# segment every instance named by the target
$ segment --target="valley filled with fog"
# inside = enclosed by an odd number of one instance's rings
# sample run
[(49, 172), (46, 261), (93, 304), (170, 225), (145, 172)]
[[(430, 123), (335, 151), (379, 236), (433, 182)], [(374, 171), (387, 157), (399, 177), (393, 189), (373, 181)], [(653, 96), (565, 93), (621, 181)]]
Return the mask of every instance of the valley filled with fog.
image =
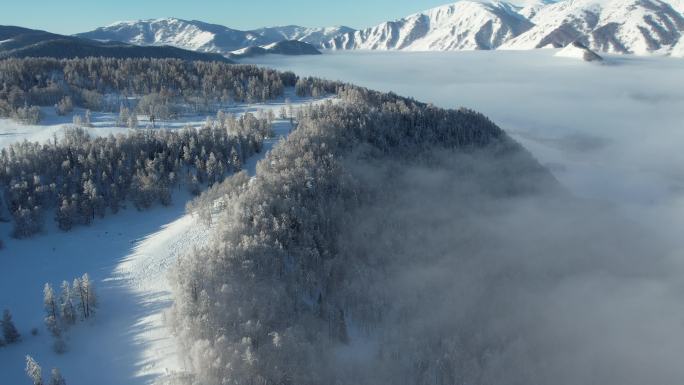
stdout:
[[(365, 183), (386, 191), (387, 197), (361, 211), (354, 229), (341, 235), (349, 256), (387, 258), (380, 266), (393, 266), (378, 279), (368, 279), (369, 270), (348, 284), (367, 294), (376, 288), (387, 295), (399, 314), (382, 328), (384, 337), (396, 344), (366, 338), (365, 343), (353, 343), (337, 355), (336, 367), (346, 373), (360, 373), (358, 379), (413, 383), (409, 376), (370, 358), (376, 344), (394, 347), (400, 351), (448, 351), (446, 358), (460, 365), (436, 374), (435, 384), (455, 381), (486, 383), (532, 383), (675, 384), (684, 374), (674, 358), (684, 353), (684, 310), (680, 300), (684, 286), (684, 242), (680, 239), (684, 215), (684, 156), (680, 149), (684, 133), (684, 69), (679, 61), (667, 58), (611, 57), (602, 66), (553, 57), (554, 50), (533, 52), (385, 53), (333, 53), (317, 57), (260, 59), (257, 63), (306, 75), (335, 79), (411, 97), (446, 108), (469, 107), (485, 114), (533, 154), (570, 194), (536, 193), (519, 198), (493, 193), (500, 186), (511, 186), (509, 178), (525, 181), (525, 173), (511, 159), (492, 163), (491, 156), (448, 157), (420, 171), (410, 167), (390, 172), (364, 169)], [(407, 341), (423, 341), (411, 346), (402, 346)], [(376, 282), (367, 290), (362, 282)]]
[(622, 56), (608, 56), (606, 64), (599, 65), (553, 56), (555, 50), (532, 51), (414, 52), (331, 52), (317, 57), (291, 57), (275, 56), (250, 60), (279, 70), (292, 70), (302, 76), (315, 76), (347, 82), (410, 97), (445, 108), (467, 107), (485, 114), (524, 146), (567, 187), (579, 196), (637, 206), (656, 206), (675, 202), (684, 190), (684, 154), (679, 149), (684, 139), (684, 68), (678, 59), (669, 58)]

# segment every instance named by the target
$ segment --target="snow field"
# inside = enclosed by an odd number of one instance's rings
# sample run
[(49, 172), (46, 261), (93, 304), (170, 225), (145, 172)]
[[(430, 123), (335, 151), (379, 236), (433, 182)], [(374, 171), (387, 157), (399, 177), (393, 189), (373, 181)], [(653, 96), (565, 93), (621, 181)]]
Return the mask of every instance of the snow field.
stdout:
[[(10, 239), (11, 223), (0, 223), (0, 236), (6, 245), (0, 254), (0, 308), (9, 308), (22, 337), (21, 343), (0, 348), (0, 385), (18, 385), (29, 381), (23, 372), (25, 354), (31, 354), (43, 368), (44, 376), (54, 367), (58, 367), (70, 385), (135, 385), (152, 384), (168, 375), (183, 372), (184, 366), (177, 354), (175, 340), (164, 322), (164, 316), (172, 301), (167, 275), (177, 256), (206, 243), (210, 229), (194, 215), (185, 213), (185, 205), (192, 197), (184, 190), (174, 193), (172, 207), (157, 207), (139, 213), (131, 205), (120, 213), (96, 220), (90, 227), (79, 226), (66, 233), (57, 229), (54, 221), (47, 220), (45, 233), (26, 240)], [(58, 356), (52, 349), (52, 339), (43, 324), (42, 288), (47, 281), (57, 290), (62, 280), (70, 281), (88, 271), (94, 281), (101, 308), (92, 321), (78, 323), (66, 333), (67, 352)], [(0, 132), (4, 132), (2, 147), (16, 140), (49, 140), (70, 125), (71, 117), (48, 116), (44, 125), (22, 126), (6, 119), (0, 120)], [(275, 136), (265, 140), (262, 152), (248, 159), (243, 168), (254, 176), (257, 162), (292, 128), (289, 120), (275, 120), (274, 125)], [(129, 130), (113, 126), (116, 114), (93, 114), (94, 127), (89, 130), (95, 136)], [(239, 105), (224, 111), (238, 115), (248, 112), (273, 110), (276, 116), (285, 104), (284, 100), (251, 106)], [(207, 120), (205, 115), (157, 124), (162, 129), (176, 129), (187, 125), (200, 126)], [(298, 98), (289, 89), (287, 96), (294, 108), (323, 101)], [(39, 336), (31, 336), (31, 328), (39, 328)]]

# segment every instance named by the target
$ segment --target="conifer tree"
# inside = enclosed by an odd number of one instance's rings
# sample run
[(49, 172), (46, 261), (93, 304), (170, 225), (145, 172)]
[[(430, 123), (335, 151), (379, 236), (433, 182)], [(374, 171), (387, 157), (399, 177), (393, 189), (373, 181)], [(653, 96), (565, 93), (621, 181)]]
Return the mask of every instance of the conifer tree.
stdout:
[(13, 322), (11, 314), (9, 310), (5, 309), (3, 313), (2, 323), (2, 327), (3, 335), (5, 342), (9, 344), (17, 342), (20, 338), (20, 335), (15, 326)]
[(66, 385), (66, 381), (57, 368), (53, 368), (51, 372), (51, 376), (50, 380), (49, 385)]
[(43, 385), (42, 370), (38, 363), (30, 356), (28, 354), (26, 357), (26, 364), (25, 371), (27, 375), (32, 381), (33, 385)]
[(53, 336), (58, 337), (61, 335), (61, 329), (59, 324), (58, 313), (58, 308), (55, 299), (54, 292), (50, 284), (46, 283), (44, 287), (44, 307), (46, 314), (44, 321), (47, 329), (51, 332)]
[(63, 281), (61, 286), (60, 305), (60, 313), (61, 317), (65, 324), (69, 325), (73, 325), (76, 320), (76, 311), (73, 302), (73, 296), (72, 291), (70, 285), (68, 281)]

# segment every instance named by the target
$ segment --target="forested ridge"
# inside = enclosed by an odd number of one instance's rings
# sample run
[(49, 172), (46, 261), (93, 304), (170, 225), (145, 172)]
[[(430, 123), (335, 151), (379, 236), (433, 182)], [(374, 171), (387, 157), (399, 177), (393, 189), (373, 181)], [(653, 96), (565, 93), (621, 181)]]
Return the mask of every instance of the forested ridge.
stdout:
[[(295, 86), (297, 76), (288, 72), (283, 73), (248, 65), (235, 65), (218, 62), (185, 61), (178, 59), (119, 59), (94, 57), (82, 59), (67, 59), (33, 58), (0, 60), (0, 117), (12, 117), (28, 123), (37, 123), (40, 119), (40, 113), (36, 106), (54, 106), (66, 97), (71, 98), (75, 105), (95, 111), (119, 111), (122, 105), (128, 108), (135, 107), (130, 105), (130, 98), (147, 96), (154, 100), (155, 108), (169, 111), (166, 115), (172, 115), (175, 109), (191, 107), (193, 112), (213, 111), (216, 104), (238, 102), (261, 102), (283, 96), (284, 87)], [(142, 114), (150, 114), (150, 109), (140, 109)]]
[[(384, 251), (372, 255), (362, 242), (343, 243), (342, 237), (365, 222), (365, 214), (393, 199), (392, 189), (405, 171), (416, 165), (440, 165), (439, 153), (456, 154), (486, 151), (483, 160), (499, 162), (495, 168), (501, 179), (494, 189), (483, 194), (516, 195), (536, 190), (538, 181), (550, 182), (552, 177), (500, 129), (483, 115), (467, 110), (445, 110), (406, 99), (351, 86), (339, 86), (340, 102), (308, 107), (299, 112), (297, 129), (258, 164), (256, 180), (251, 180), (240, 174), (213, 188), (208, 199), (200, 196), (198, 205), (208, 207), (203, 213), (211, 213), (213, 201), (223, 193), (221, 211), (211, 214), (218, 222), (213, 243), (180, 259), (172, 277), (175, 300), (172, 323), (192, 372), (189, 382), (199, 384), (359, 384), (392, 383), (415, 384), (453, 384), (456, 363), (432, 359), (449, 353), (436, 343), (433, 352), (420, 351), (426, 342), (413, 340), (421, 333), (403, 336), (389, 327), (385, 335), (382, 328), (393, 321), (400, 322), (410, 309), (395, 309), (386, 286), (380, 285), (392, 271), (392, 244), (382, 243)], [(403, 234), (397, 222), (384, 221), (376, 226)], [(469, 175), (477, 165), (463, 163), (463, 175)], [(373, 225), (365, 235), (369, 236), (378, 229)]]

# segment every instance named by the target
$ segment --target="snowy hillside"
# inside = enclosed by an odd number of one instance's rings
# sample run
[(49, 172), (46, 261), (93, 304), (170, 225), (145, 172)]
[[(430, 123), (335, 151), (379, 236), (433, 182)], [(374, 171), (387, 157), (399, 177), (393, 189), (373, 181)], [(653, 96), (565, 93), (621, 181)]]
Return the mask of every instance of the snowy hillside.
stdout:
[(495, 1), (462, 0), (456, 3), (435, 8), (397, 20), (383, 23), (374, 27), (338, 36), (327, 43), (325, 47), (339, 50), (348, 49), (440, 51), (484, 49), (510, 49), (525, 50), (551, 46), (559, 48), (578, 41), (595, 51), (609, 53), (668, 54), (684, 34), (684, 1), (678, 0), (567, 0), (556, 2), (548, 0), (533, 0), (521, 3), (510, 3)]
[(680, 39), (680, 40), (677, 45), (674, 46), (671, 53), (671, 56), (676, 57), (684, 57), (684, 39)]
[(322, 53), (311, 44), (296, 40), (284, 40), (279, 42), (270, 44), (263, 46), (253, 46), (244, 48), (231, 52), (228, 56), (232, 59), (236, 59), (245, 58), (270, 54), (274, 54), (294, 56), (305, 55), (319, 55)]
[[(207, 243), (211, 229), (196, 216), (185, 212), (185, 203), (192, 198), (186, 191), (174, 192), (173, 204), (168, 207), (156, 207), (144, 212), (137, 211), (131, 205), (117, 215), (104, 218), (89, 226), (63, 233), (54, 226), (32, 240), (17, 240), (8, 236), (11, 224), (0, 222), (0, 237), (6, 244), (0, 255), (4, 268), (0, 270), (0, 290), (7, 295), (0, 296), (1, 305), (11, 309), (22, 339), (19, 343), (0, 348), (0, 385), (29, 383), (24, 371), (24, 356), (30, 353), (44, 368), (44, 374), (52, 367), (59, 367), (70, 385), (150, 385), (184, 370), (185, 364), (176, 353), (177, 345), (163, 319), (172, 301), (167, 274), (178, 256)], [(68, 349), (65, 354), (56, 354), (52, 348), (52, 336), (43, 327), (42, 289), (45, 282), (57, 283), (84, 273), (88, 271), (95, 282), (99, 300), (99, 309), (94, 320), (69, 330), (65, 338)], [(49, 125), (24, 126), (25, 131), (34, 131), (34, 135), (19, 133), (9, 120), (0, 118), (0, 137), (7, 136), (0, 146), (26, 139), (42, 141), (48, 140), (67, 125), (53, 118)], [(296, 109), (309, 104), (319, 104), (331, 99), (298, 98), (290, 88), (283, 98), (263, 104), (238, 104), (225, 111), (237, 116), (262, 110), (276, 112), (289, 105)], [(244, 170), (250, 175), (255, 175), (257, 162), (283, 137), (287, 136), (293, 127), (288, 119), (274, 121), (274, 136), (264, 140), (262, 151), (245, 161)], [(100, 136), (126, 131), (115, 126), (116, 114), (97, 114), (97, 124), (89, 133)], [(199, 115), (163, 128), (173, 130), (185, 124), (200, 128), (207, 118)], [(30, 333), (35, 326), (39, 332), (35, 337)]]
[(340, 36), (327, 43), (326, 47), (336, 49), (416, 50), (420, 51), (437, 50), (441, 51), (456, 50), (493, 49), (532, 27), (532, 23), (516, 11), (520, 8), (504, 2), (494, 2), (488, 3), (466, 0), (439, 7), (398, 20), (383, 23), (374, 27)]
[(168, 45), (191, 50), (225, 54), (249, 47), (266, 45), (285, 40), (297, 40), (311, 44), (316, 47), (343, 50), (355, 49), (376, 50), (443, 51), (500, 49), (525, 50), (552, 46), (560, 49), (577, 40), (594, 51), (608, 53), (669, 54), (684, 34), (684, 0), (528, 0), (507, 2), (494, 0), (462, 0), (357, 31), (347, 27), (309, 28), (294, 25), (243, 31), (204, 22), (169, 18), (119, 22), (78, 36), (100, 40), (113, 40), (142, 45)]
[(544, 7), (530, 19), (536, 26), (505, 44), (502, 49), (526, 49), (541, 48), (547, 46), (562, 47), (576, 40), (581, 42), (591, 49), (602, 52), (643, 54), (654, 53), (668, 53), (681, 37), (684, 32), (684, 16), (679, 2), (670, 2), (658, 0), (568, 0)]
[(561, 57), (577, 59), (589, 62), (596, 61), (602, 61), (603, 58), (582, 44), (578, 42), (574, 42), (569, 44), (554, 55), (557, 57)]
[(89, 39), (120, 41), (141, 45), (167, 45), (199, 51), (226, 54), (232, 51), (252, 46), (261, 46), (285, 40), (299, 40), (316, 46), (340, 34), (354, 31), (347, 27), (311, 28), (292, 26), (265, 28), (249, 31), (243, 31), (229, 28), (224, 26), (196, 21), (191, 21), (174, 18), (144, 20), (119, 22), (78, 35)]
[(251, 31), (265, 39), (271, 40), (274, 42), (282, 40), (296, 40), (308, 43), (317, 47), (321, 47), (326, 42), (342, 34), (349, 33), (353, 33), (354, 29), (343, 26), (320, 28), (310, 28), (292, 25), (288, 26), (263, 28)]

